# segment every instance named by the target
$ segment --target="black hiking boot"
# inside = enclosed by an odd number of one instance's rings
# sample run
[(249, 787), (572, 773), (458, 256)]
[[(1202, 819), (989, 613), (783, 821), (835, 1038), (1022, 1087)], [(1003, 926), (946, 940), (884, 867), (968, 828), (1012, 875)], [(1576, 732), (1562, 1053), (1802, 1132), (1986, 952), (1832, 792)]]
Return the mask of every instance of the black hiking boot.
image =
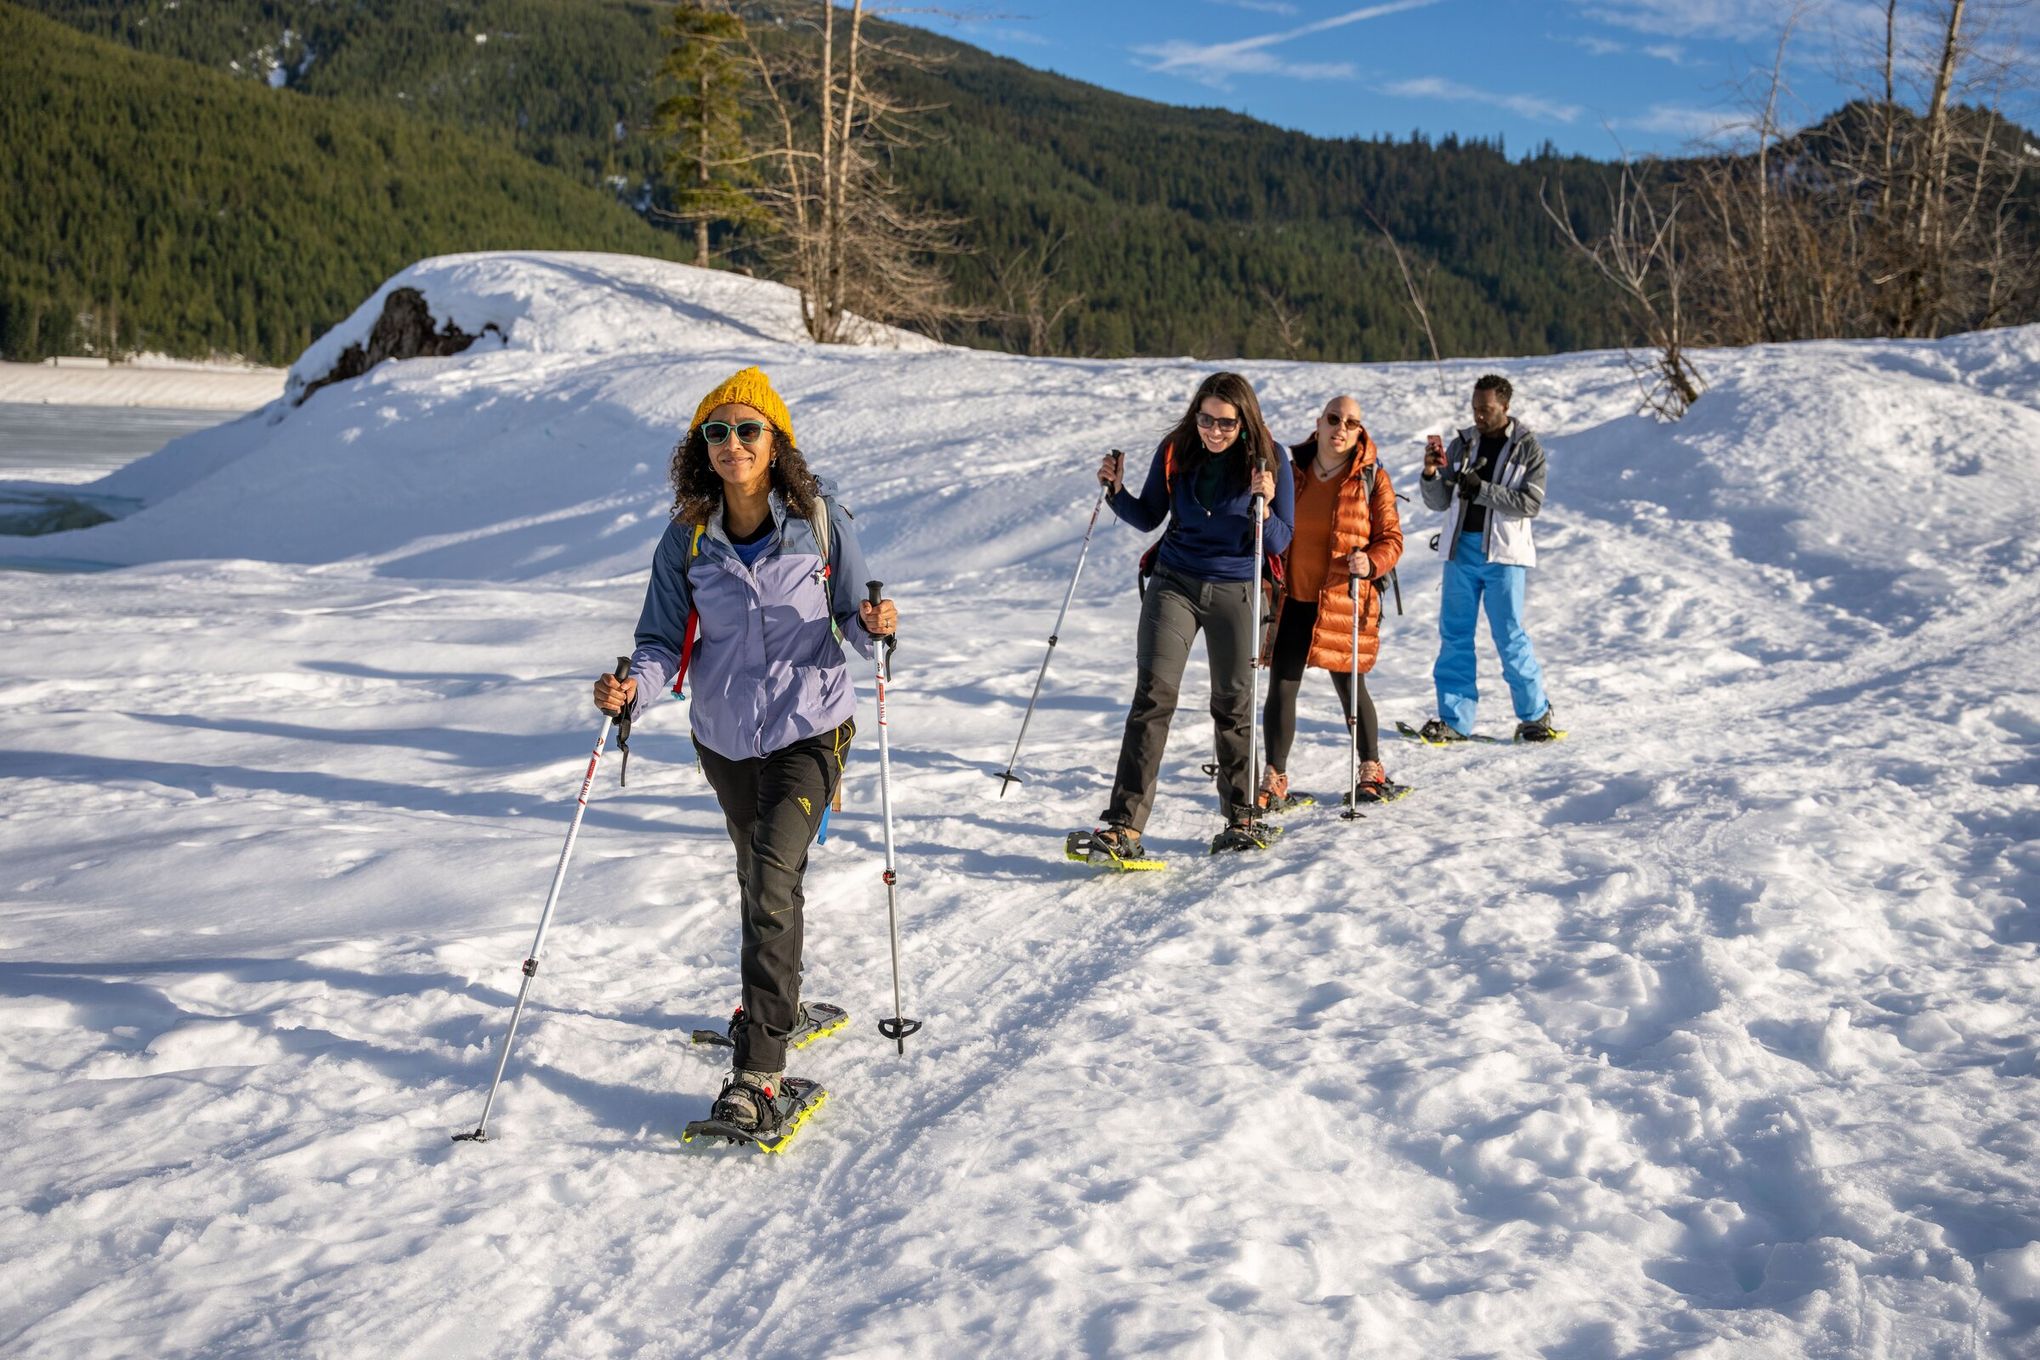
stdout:
[(1427, 743), (1440, 745), (1467, 741), (1471, 740), (1470, 736), (1455, 729), (1441, 719), (1435, 718), (1426, 722), (1419, 730), (1420, 739)]
[(1253, 817), (1237, 817), (1212, 840), (1210, 850), (1212, 854), (1264, 849), (1281, 835), (1281, 827), (1252, 818)]
[(1136, 861), (1145, 859), (1140, 833), (1127, 826), (1109, 825), (1088, 832), (1074, 832), (1066, 840), (1066, 853), (1069, 858), (1098, 863), (1119, 864), (1128, 861)]
[(1515, 741), (1520, 742), (1548, 742), (1560, 739), (1565, 734), (1554, 726), (1554, 709), (1548, 703), (1545, 711), (1539, 718), (1519, 723), (1515, 732)]

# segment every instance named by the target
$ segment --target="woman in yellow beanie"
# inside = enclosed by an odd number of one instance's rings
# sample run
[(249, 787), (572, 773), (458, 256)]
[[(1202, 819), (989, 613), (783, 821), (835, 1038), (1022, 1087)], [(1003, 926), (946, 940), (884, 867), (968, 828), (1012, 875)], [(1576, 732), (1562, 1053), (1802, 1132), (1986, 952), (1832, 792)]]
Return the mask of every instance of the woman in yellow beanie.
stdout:
[(627, 680), (602, 676), (593, 687), (597, 708), (639, 716), (652, 696), (687, 682), (693, 740), (733, 841), (742, 908), (741, 1001), (728, 1029), (735, 1060), (710, 1116), (770, 1144), (784, 1135), (803, 1110), (806, 1083), (785, 1081), (785, 1051), (844, 1024), (841, 1008), (800, 1001), (805, 871), (809, 847), (840, 778), (857, 706), (845, 644), (866, 656), (897, 627), (895, 604), (859, 599), (868, 573), (852, 522), (794, 444), (792, 416), (761, 368), (740, 370), (705, 396), (671, 461), (674, 514), (655, 555)]

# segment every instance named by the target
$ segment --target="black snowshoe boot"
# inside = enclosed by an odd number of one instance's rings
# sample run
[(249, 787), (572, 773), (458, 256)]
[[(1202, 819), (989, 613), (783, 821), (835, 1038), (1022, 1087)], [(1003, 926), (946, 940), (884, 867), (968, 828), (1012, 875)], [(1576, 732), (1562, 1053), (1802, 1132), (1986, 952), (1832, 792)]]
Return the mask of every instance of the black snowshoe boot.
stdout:
[(1210, 854), (1217, 854), (1240, 851), (1264, 849), (1283, 833), (1281, 827), (1249, 817), (1235, 817), (1225, 830), (1221, 831), (1211, 842)]
[(1563, 739), (1565, 732), (1555, 727), (1553, 708), (1548, 704), (1545, 711), (1539, 718), (1519, 723), (1515, 732), (1515, 741), (1520, 742), (1548, 742)]
[(1440, 745), (1468, 741), (1472, 739), (1468, 734), (1462, 733), (1440, 719), (1435, 718), (1426, 722), (1419, 730), (1419, 738), (1426, 743)]
[(1122, 871), (1159, 869), (1164, 867), (1162, 862), (1149, 856), (1142, 844), (1140, 833), (1127, 826), (1110, 825), (1093, 830), (1073, 832), (1066, 839), (1066, 858)]

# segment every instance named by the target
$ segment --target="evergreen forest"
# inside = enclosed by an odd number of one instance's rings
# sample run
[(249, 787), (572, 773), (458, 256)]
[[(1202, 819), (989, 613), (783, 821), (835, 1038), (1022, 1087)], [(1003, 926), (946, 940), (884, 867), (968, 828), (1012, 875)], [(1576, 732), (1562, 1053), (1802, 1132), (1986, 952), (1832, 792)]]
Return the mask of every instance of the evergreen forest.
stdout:
[[(349, 0), (205, 0), (26, 0), (61, 28), (0, 2), (0, 125), (22, 154), (0, 223), (0, 347), (19, 358), (79, 343), (66, 319), (82, 315), (127, 348), (239, 353), (283, 363), (397, 267), (434, 252), (508, 246), (619, 249), (693, 259), (681, 225), (657, 216), (674, 199), (662, 168), (673, 149), (653, 133), (669, 5), (645, 0)], [(1618, 299), (1562, 242), (1538, 203), (1541, 187), (1561, 188), (1586, 232), (1604, 205), (1609, 166), (1544, 150), (1519, 161), (1484, 141), (1312, 138), (1223, 111), (1142, 101), (1049, 74), (919, 30), (877, 25), (891, 42), (924, 60), (878, 72), (904, 102), (925, 106), (916, 136), (888, 162), (913, 203), (954, 220), (958, 253), (947, 262), (964, 313), (943, 336), (964, 343), (1067, 354), (1297, 357), (1354, 361), (1419, 358), (1428, 352), (1385, 228), (1403, 248), (1446, 354), (1528, 354), (1616, 345), (1629, 338)], [(734, 6), (766, 43), (787, 40), (793, 0), (754, 0)], [(770, 261), (741, 232), (716, 232), (719, 262), (767, 273)], [(1023, 291), (1055, 313), (1051, 325), (1027, 327), (1012, 302)]]

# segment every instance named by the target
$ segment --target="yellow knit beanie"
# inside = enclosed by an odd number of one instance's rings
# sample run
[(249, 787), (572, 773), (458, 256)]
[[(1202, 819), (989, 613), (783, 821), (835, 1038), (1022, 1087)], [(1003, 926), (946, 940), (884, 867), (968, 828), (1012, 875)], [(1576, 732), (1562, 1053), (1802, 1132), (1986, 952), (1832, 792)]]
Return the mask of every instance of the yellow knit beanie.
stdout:
[(741, 403), (760, 411), (791, 442), (795, 442), (789, 409), (773, 388), (768, 376), (761, 368), (754, 366), (743, 369), (727, 379), (704, 397), (695, 412), (690, 432), (701, 425), (715, 408), (726, 403)]

